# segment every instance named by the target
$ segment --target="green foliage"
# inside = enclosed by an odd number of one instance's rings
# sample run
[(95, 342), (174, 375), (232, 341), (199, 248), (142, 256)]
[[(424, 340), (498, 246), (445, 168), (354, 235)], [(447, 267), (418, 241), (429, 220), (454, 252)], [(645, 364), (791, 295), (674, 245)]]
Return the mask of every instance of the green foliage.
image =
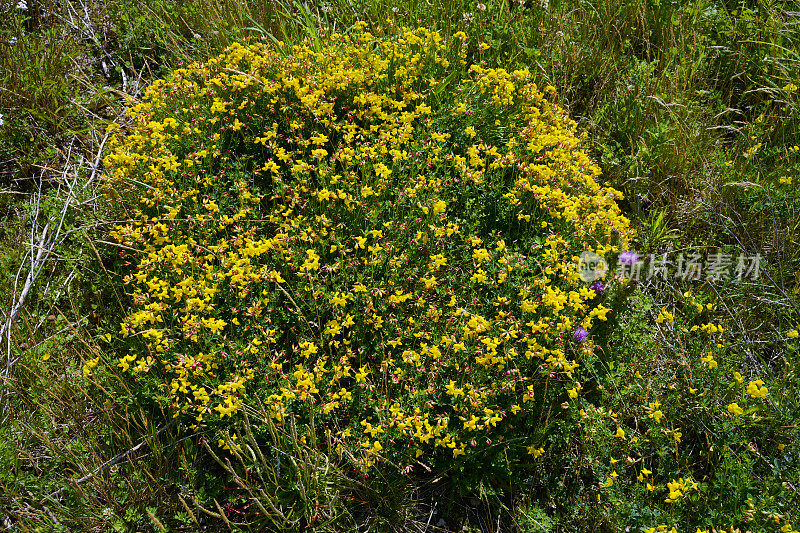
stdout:
[[(685, 293), (682, 306), (670, 314), (641, 292), (634, 295), (620, 317), (619, 328), (609, 339), (614, 348), (602, 374), (598, 374), (597, 395), (585, 408), (583, 433), (589, 440), (598, 477), (614, 480), (603, 492), (615, 509), (614, 518), (618, 524), (649, 526), (660, 524), (706, 529), (724, 524), (746, 524), (751, 531), (770, 530), (776, 516), (781, 518), (779, 526), (795, 520), (790, 485), (795, 483), (797, 455), (792, 444), (796, 439), (798, 400), (785, 392), (796, 371), (788, 361), (770, 371), (742, 368), (744, 358), (728, 342), (729, 334), (702, 326), (715, 323), (716, 308), (706, 298)], [(668, 484), (682, 478), (698, 483), (696, 488), (685, 489), (677, 500), (671, 502)], [(752, 384), (760, 377), (769, 384), (762, 398), (754, 395), (757, 387)], [(743, 414), (737, 414), (732, 404), (742, 407)], [(615, 428), (621, 428), (625, 434), (615, 434)]]
[[(572, 123), (530, 83), (530, 73), (467, 65), (463, 34), (447, 42), (423, 28), (378, 41), (361, 27), (349, 34), (326, 37), (330, 43), (317, 51), (314, 40), (287, 53), (262, 45), (234, 45), (205, 65), (193, 64), (150, 86), (146, 100), (130, 109), (135, 128), (110, 139), (108, 196), (125, 197), (137, 218), (111, 232), (124, 248), (142, 251), (133, 269), (122, 271), (132, 290), (133, 307), (119, 329), (107, 332), (115, 353), (106, 362), (131, 374), (129, 402), (159, 406), (192, 428), (228, 432), (230, 420), (259, 407), (282, 432), (295, 425), (301, 442), (323, 440), (332, 452), (346, 455), (358, 476), (379, 467), (395, 474), (422, 469), (451, 476), (456, 493), (490, 486), (489, 479), (518, 482), (517, 468), (532, 469), (531, 461), (545, 453), (550, 404), (581, 389), (575, 372), (592, 353), (592, 344), (573, 341), (572, 330), (605, 320), (607, 310), (578, 277), (575, 255), (587, 247), (607, 254), (628, 238), (627, 220), (619, 215), (616, 191), (596, 185), (597, 170), (582, 151)], [(109, 367), (94, 360), (83, 371), (102, 380)], [(277, 446), (274, 433), (263, 445)]]
[(5, 23), (0, 42), (0, 104), (3, 124), (0, 128), (0, 159), (7, 165), (9, 160), (18, 160), (18, 166), (0, 179), (0, 185), (7, 186), (11, 178), (30, 177), (33, 171), (32, 166), (59, 160), (56, 147), (74, 134), (87, 128), (87, 120), (80, 108), (82, 102), (81, 85), (71, 74), (84, 51), (83, 47), (60, 25), (43, 25), (34, 31), (29, 31), (36, 21), (24, 10), (14, 9), (3, 14)]
[(121, 57), (132, 62), (131, 66), (137, 69), (151, 66), (159, 70), (168, 66), (175, 66), (185, 61), (202, 60), (222, 51), (226, 47), (235, 42), (240, 42), (253, 37), (264, 37), (285, 26), (278, 24), (279, 3), (262, 1), (246, 1), (240, 2), (205, 0), (194, 0), (187, 2), (152, 0), (141, 2), (132, 2), (128, 0), (112, 0), (107, 6), (119, 45)]

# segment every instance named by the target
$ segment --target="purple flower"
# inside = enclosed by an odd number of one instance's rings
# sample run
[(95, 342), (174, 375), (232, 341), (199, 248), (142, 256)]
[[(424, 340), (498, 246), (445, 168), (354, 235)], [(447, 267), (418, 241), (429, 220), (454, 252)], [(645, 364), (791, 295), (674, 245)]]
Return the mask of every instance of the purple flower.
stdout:
[(619, 260), (622, 264), (633, 265), (639, 261), (639, 255), (632, 251), (627, 251), (619, 254)]
[(601, 295), (604, 291), (606, 287), (606, 285), (601, 281), (599, 280), (590, 286), (590, 289), (594, 291), (597, 295)]
[(581, 343), (585, 341), (588, 337), (589, 333), (586, 329), (580, 328), (574, 330), (573, 335), (574, 338), (576, 342)]

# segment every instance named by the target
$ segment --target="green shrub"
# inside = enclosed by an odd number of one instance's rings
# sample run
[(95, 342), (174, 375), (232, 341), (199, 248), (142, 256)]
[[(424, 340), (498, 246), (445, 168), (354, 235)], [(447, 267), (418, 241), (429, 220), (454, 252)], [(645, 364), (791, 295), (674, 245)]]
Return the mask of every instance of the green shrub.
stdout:
[(598, 170), (581, 150), (573, 123), (532, 84), (529, 73), (466, 65), (461, 35), (446, 43), (424, 28), (379, 41), (361, 28), (350, 35), (332, 35), (323, 48), (234, 45), (207, 64), (180, 69), (150, 87), (145, 102), (131, 107), (134, 129), (113, 139), (107, 192), (138, 203), (130, 223), (112, 233), (136, 261), (127, 278), (133, 309), (114, 336), (114, 363), (130, 373), (136, 399), (151, 398), (194, 427), (228, 428), (229, 420), (263, 405), (279, 427), (293, 420), (304, 444), (314, 423), (320, 428), (314, 436), (328, 452), (347, 455), (362, 470), (380, 461), (402, 468), (482, 465), (481, 476), (508, 474), (511, 466), (540, 456), (550, 407), (580, 393), (581, 361), (592, 358), (593, 342), (575, 340), (573, 330), (589, 329), (608, 312), (578, 275), (577, 254), (586, 249), (608, 254), (629, 237), (628, 223), (615, 204), (620, 194), (595, 183)]

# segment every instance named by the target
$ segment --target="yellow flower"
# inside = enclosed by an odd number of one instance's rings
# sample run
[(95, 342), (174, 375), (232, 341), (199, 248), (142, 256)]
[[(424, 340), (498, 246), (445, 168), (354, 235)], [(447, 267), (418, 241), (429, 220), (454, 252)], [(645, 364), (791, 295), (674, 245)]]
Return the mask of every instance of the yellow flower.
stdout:
[(710, 352), (707, 356), (703, 357), (701, 357), (701, 360), (707, 363), (709, 369), (713, 369), (717, 366), (718, 366), (717, 362), (714, 360), (713, 356)]
[(425, 286), (425, 289), (430, 289), (436, 286), (437, 284), (437, 279), (434, 275), (429, 278), (424, 278), (421, 280)]
[(445, 212), (446, 211), (446, 207), (447, 203), (442, 200), (438, 200), (440, 201), (435, 202), (432, 207), (432, 212), (435, 214), (440, 214)]
[(593, 309), (590, 313), (591, 317), (597, 316), (601, 321), (607, 321), (607, 313), (612, 309), (606, 308), (603, 304), (599, 304), (597, 308)]
[(728, 412), (729, 412), (735, 416), (737, 416), (742, 415), (744, 411), (739, 407), (737, 403), (730, 403), (727, 408)]
[(472, 255), (478, 262), (482, 263), (488, 260), (490, 257), (488, 251), (484, 248), (474, 250)]
[(470, 277), (471, 281), (474, 281), (478, 283), (485, 283), (488, 279), (487, 273), (483, 269), (479, 269)]
[(447, 259), (441, 254), (436, 255), (431, 255), (430, 258), (433, 264), (432, 269), (433, 270), (437, 269), (447, 264)]
[(659, 408), (661, 404), (658, 400), (654, 402), (649, 402), (646, 409), (649, 413), (647, 417), (655, 419), (657, 423), (663, 416), (662, 412)]
[(577, 398), (579, 394), (582, 389), (582, 385), (578, 382), (577, 386), (567, 391), (570, 398), (575, 399)]
[(459, 395), (463, 396), (464, 394), (463, 389), (454, 387), (456, 383), (454, 380), (450, 380), (449, 384), (447, 384), (445, 388), (446, 388), (447, 394), (452, 396), (457, 399)]
[(532, 385), (528, 385), (526, 391), (523, 396), (523, 403), (527, 403), (529, 401), (533, 401), (534, 399), (534, 386)]
[(541, 447), (538, 448), (534, 445), (532, 445), (527, 447), (527, 453), (531, 455), (535, 458), (539, 457), (544, 453), (544, 449)]
[(768, 389), (764, 385), (764, 381), (759, 379), (760, 380), (750, 381), (747, 387), (746, 392), (753, 398), (766, 398), (768, 393)]

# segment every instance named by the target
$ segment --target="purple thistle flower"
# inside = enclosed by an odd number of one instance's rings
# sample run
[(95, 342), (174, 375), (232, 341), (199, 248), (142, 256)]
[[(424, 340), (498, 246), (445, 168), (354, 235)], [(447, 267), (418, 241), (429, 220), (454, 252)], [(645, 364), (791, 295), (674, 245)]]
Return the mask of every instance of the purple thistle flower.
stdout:
[(588, 337), (589, 333), (586, 329), (580, 328), (574, 330), (573, 335), (574, 338), (576, 342), (581, 343), (585, 341)]
[(619, 255), (619, 259), (620, 263), (629, 265), (633, 265), (639, 261), (639, 255), (632, 251), (625, 251)]
[(593, 284), (590, 287), (597, 295), (601, 295), (604, 291), (606, 287), (606, 286), (602, 281), (598, 280)]

